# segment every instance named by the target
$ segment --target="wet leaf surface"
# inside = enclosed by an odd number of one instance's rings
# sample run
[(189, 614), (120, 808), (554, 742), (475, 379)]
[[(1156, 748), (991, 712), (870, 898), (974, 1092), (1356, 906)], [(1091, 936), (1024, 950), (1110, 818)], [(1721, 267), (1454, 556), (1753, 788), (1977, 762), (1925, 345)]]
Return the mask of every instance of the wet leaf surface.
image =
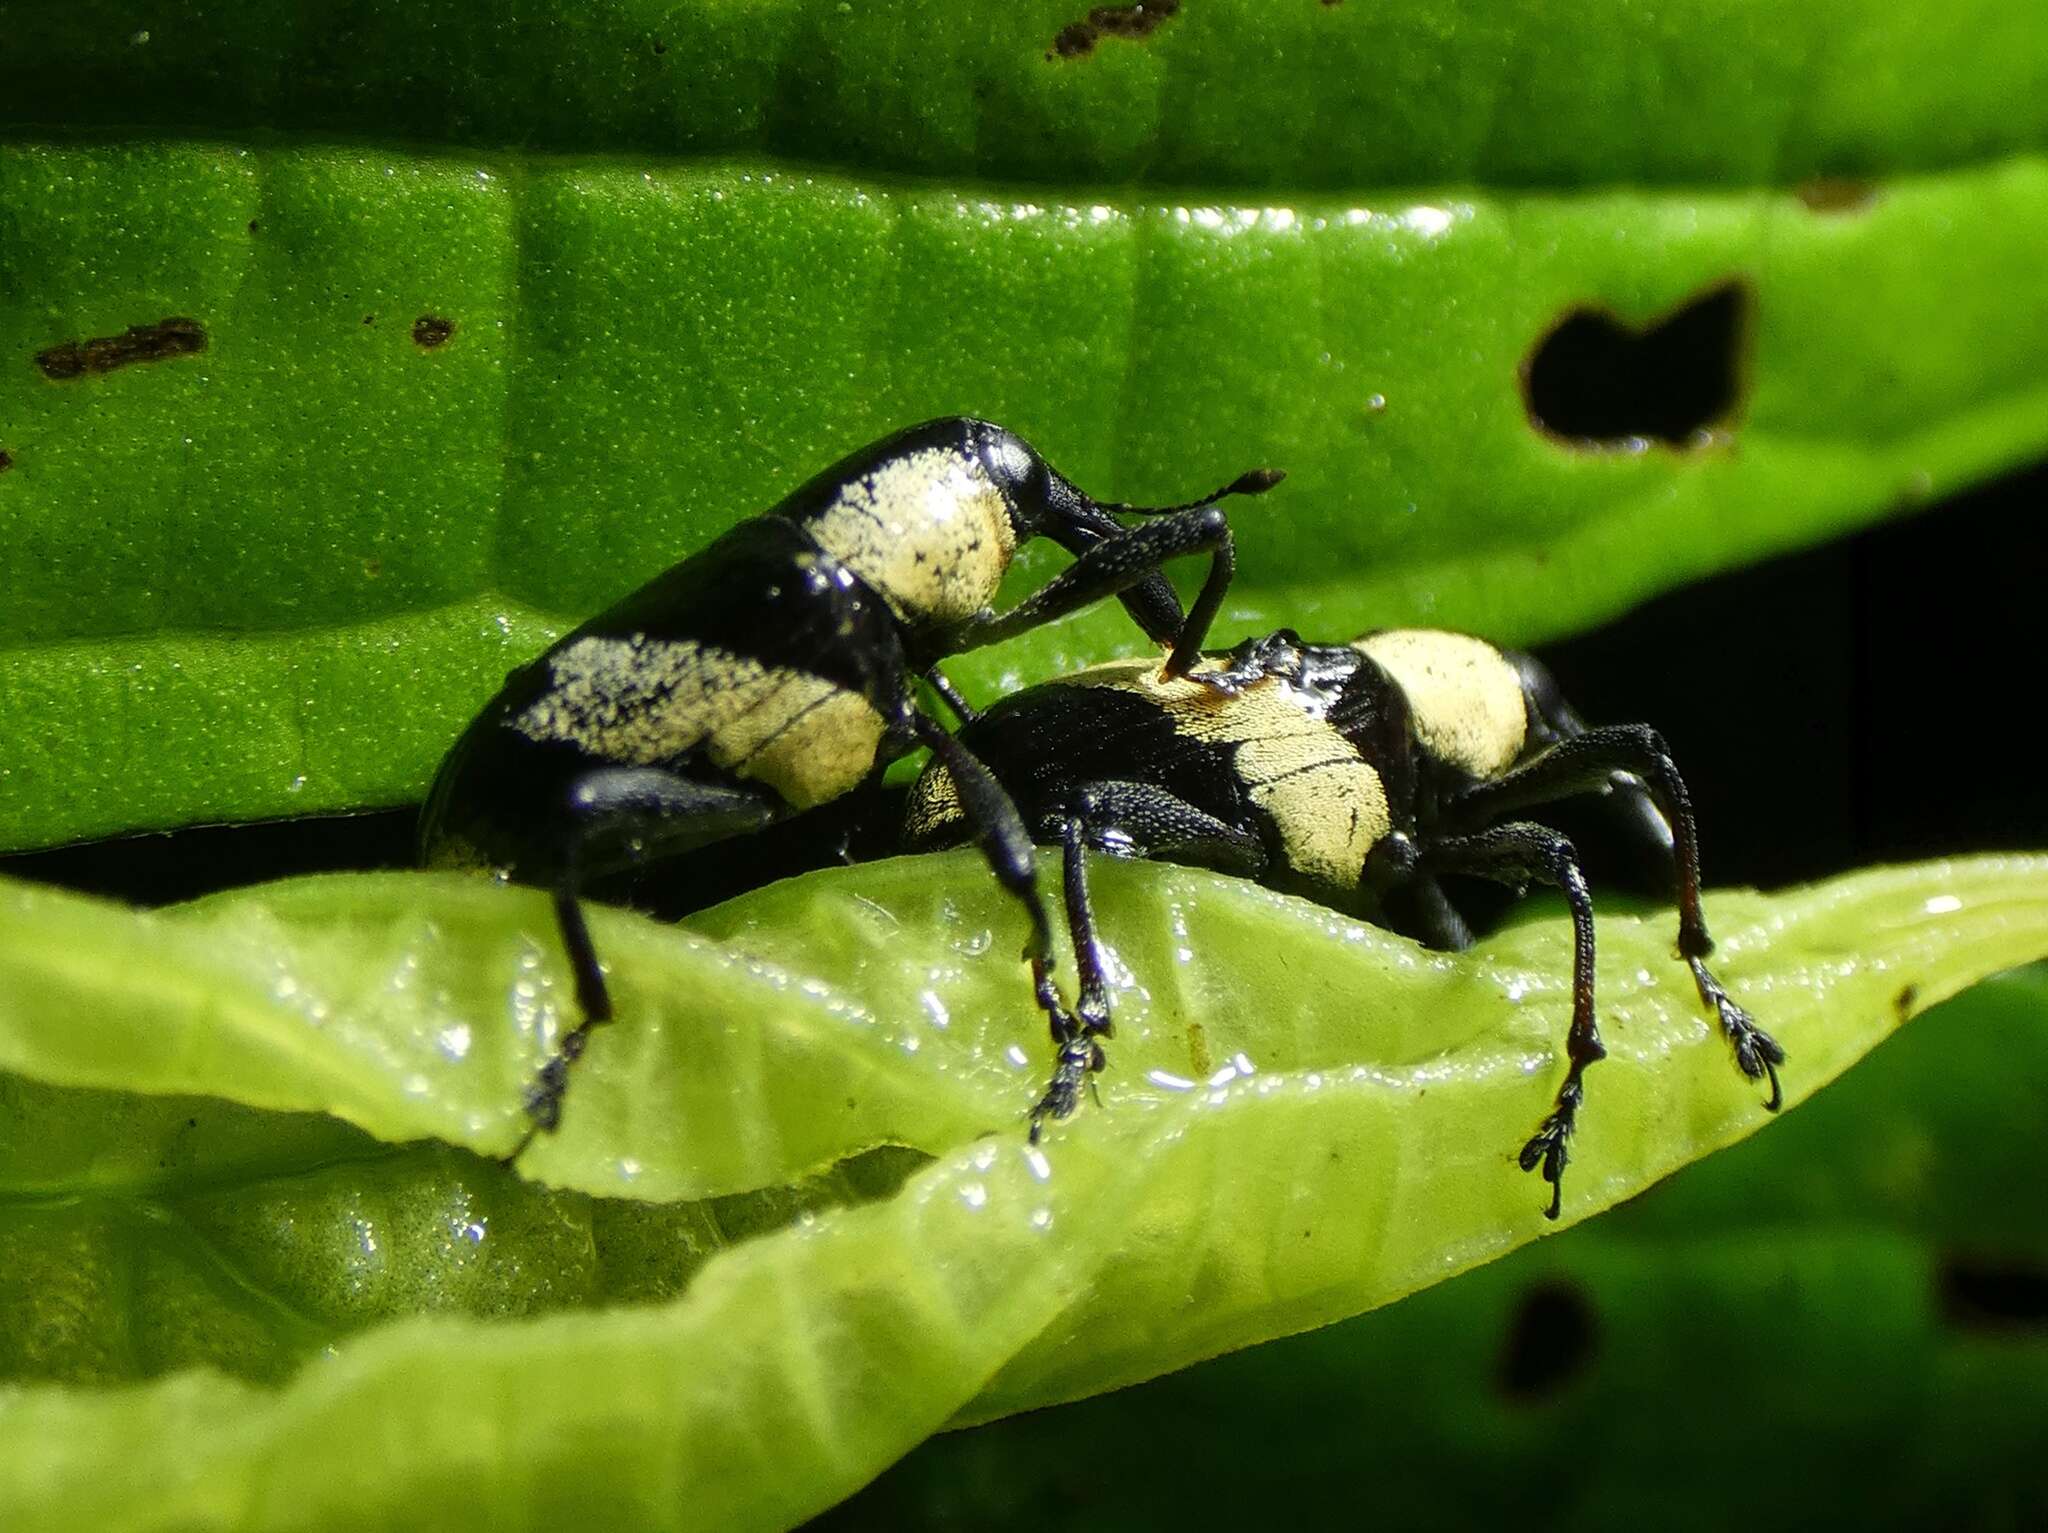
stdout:
[[(625, 1017), (581, 1066), (564, 1131), (522, 1166), (552, 1191), (420, 1135), (495, 1152), (516, 1133), (517, 1086), (558, 1021), (564, 981), (538, 897), (430, 875), (295, 880), (148, 916), (13, 884), (0, 917), (0, 1059), (15, 1076), (4, 1233), (32, 1304), (81, 1319), (37, 1355), (12, 1359), (16, 1379), (138, 1379), (193, 1360), (226, 1368), (109, 1392), (25, 1383), (0, 1398), (0, 1503), (60, 1520), (167, 1526), (370, 1520), (435, 1499), (437, 1520), (541, 1527), (573, 1504), (637, 1522), (781, 1523), (832, 1503), (950, 1418), (979, 1419), (1093, 1392), (1380, 1304), (1544, 1234), (1540, 1190), (1511, 1160), (1550, 1096), (1566, 1004), (1563, 923), (1535, 918), (1448, 958), (1281, 896), (1183, 869), (1105, 867), (1105, 931), (1125, 980), (1106, 1099), (1027, 1150), (1020, 1127), (1045, 1062), (1006, 906), (970, 857), (898, 861), (775, 886), (676, 931), (611, 913), (597, 923)], [(1788, 1046), (1787, 1093), (1799, 1101), (1922, 1008), (1992, 971), (2048, 951), (2048, 865), (2010, 856), (1873, 871), (1781, 896), (1714, 895), (1723, 976)], [(1594, 1073), (1565, 1215), (1576, 1222), (1766, 1121), (1670, 953), (1671, 915), (1602, 919), (1602, 1015), (1613, 1053)]]
[[(1503, 1520), (1534, 1528), (1622, 1529), (1665, 1518), (1680, 1500), (1702, 1524), (1789, 1528), (1842, 1519), (1877, 1526), (2022, 1520), (2048, 1487), (2030, 1441), (2048, 1401), (2048, 1186), (2038, 1174), (2048, 1079), (2048, 977), (2039, 967), (1985, 983), (1920, 1019), (1782, 1125), (1694, 1166), (1601, 1220), (1340, 1327), (1237, 1354), (1117, 1396), (932, 1439), (823, 1526), (1125, 1527), (1133, 1522), (1241, 1525), (1283, 1499), (1306, 1521), (1341, 1518), (1366, 1483), (1389, 1523)], [(1730, 1457), (1730, 1434), (1800, 1468), (1795, 1475)]]

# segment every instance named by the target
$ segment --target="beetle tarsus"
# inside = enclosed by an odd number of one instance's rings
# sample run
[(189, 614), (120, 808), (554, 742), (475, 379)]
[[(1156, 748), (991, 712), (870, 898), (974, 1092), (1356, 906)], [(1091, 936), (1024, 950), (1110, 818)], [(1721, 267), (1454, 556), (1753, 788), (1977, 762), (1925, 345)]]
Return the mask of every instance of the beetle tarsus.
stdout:
[(1541, 1169), (1542, 1178), (1551, 1186), (1551, 1199), (1545, 1211), (1546, 1218), (1555, 1222), (1561, 1215), (1562, 1175), (1569, 1161), (1569, 1139), (1575, 1127), (1577, 1099), (1567, 1104), (1561, 1104), (1546, 1118), (1536, 1134), (1523, 1146), (1517, 1160), (1525, 1173)]
[(1751, 1080), (1768, 1079), (1771, 1092), (1765, 1110), (1775, 1112), (1781, 1110), (1783, 1098), (1777, 1068), (1787, 1057), (1784, 1050), (1769, 1033), (1758, 1026), (1751, 1015), (1731, 998), (1700, 957), (1687, 957), (1703, 1002), (1714, 1009), (1723, 1031), (1732, 1048), (1738, 1069)]
[(1077, 1027), (1059, 1046), (1055, 1071), (1044, 1093), (1031, 1111), (1029, 1141), (1034, 1144), (1039, 1143), (1045, 1122), (1065, 1120), (1076, 1111), (1083, 1085), (1094, 1086), (1093, 1077), (1104, 1067), (1105, 1059), (1099, 1046)]

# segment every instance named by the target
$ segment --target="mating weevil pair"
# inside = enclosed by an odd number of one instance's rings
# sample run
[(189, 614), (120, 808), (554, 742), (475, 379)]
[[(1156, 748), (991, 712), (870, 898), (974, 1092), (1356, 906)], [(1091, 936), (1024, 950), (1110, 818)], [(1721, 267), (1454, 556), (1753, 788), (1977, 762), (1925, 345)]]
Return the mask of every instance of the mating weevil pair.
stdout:
[[(1013, 433), (985, 421), (953, 417), (909, 428), (852, 454), (569, 634), (533, 662), (514, 671), (444, 759), (422, 819), (422, 856), (429, 865), (470, 867), (551, 890), (582, 1013), (527, 1093), (532, 1133), (556, 1126), (569, 1069), (613, 1008), (579, 902), (587, 881), (752, 831), (855, 791), (897, 756), (923, 744), (957, 782), (964, 816), (998, 880), (1026, 909), (1037, 998), (1059, 1032), (1065, 1013), (1050, 975), (1051, 945), (1032, 844), (1008, 797), (967, 749), (914, 701), (912, 679), (922, 674), (958, 713), (965, 709), (935, 666), (944, 657), (1000, 641), (1115, 595), (1152, 640), (1173, 645), (1165, 670), (1182, 676), (1194, 665), (1233, 572), (1233, 541), (1217, 499), (1267, 491), (1283, 476), (1254, 470), (1195, 503), (1159, 508), (1094, 502)], [(1000, 615), (989, 608), (1020, 544), (1042, 535), (1075, 554), (1074, 564), (1021, 604)], [(1206, 551), (1209, 575), (1186, 619), (1160, 564)], [(1112, 512), (1150, 519), (1126, 528)]]
[[(611, 1008), (578, 900), (587, 879), (761, 828), (873, 782), (886, 761), (921, 743), (933, 751), (904, 826), (910, 850), (977, 841), (997, 878), (1028, 912), (1034, 993), (1052, 1028), (1058, 1065), (1030, 1123), (1067, 1116), (1104, 1060), (1111, 1012), (1084, 875), (1087, 850), (1200, 863), (1298, 890), (1446, 947), (1472, 940), (1438, 880), (1444, 873), (1558, 885), (1572, 909), (1576, 954), (1567, 1071), (1554, 1108), (1520, 1156), (1551, 1183), (1554, 1218), (1586, 1067), (1604, 1054), (1594, 1019), (1592, 906), (1571, 844), (1551, 830), (1497, 816), (1584, 790), (1622, 792), (1676, 856), (1682, 953), (1749, 1077), (1775, 1076), (1783, 1054), (1709, 973), (1693, 819), (1684, 785), (1657, 735), (1640, 725), (1586, 730), (1536, 663), (1451, 633), (1387, 632), (1348, 646), (1309, 645), (1285, 629), (1217, 657), (1199, 650), (1231, 576), (1232, 540), (1217, 499), (1268, 490), (1281, 476), (1258, 470), (1185, 507), (1101, 505), (1081, 493), (1012, 433), (978, 420), (943, 420), (913, 428), (856, 453), (579, 629), (511, 677), (444, 762), (422, 823), (425, 858), (551, 887), (583, 1014), (528, 1091), (531, 1134), (556, 1125), (569, 1068)], [(1114, 594), (1167, 656), (1110, 664), (1020, 693), (978, 717), (963, 707), (935, 667), (944, 656), (1000, 640)], [(1033, 837), (1063, 846), (1066, 911), (1081, 972), (1080, 1006), (1069, 1012), (1050, 976), (1049, 924), (1036, 887)], [(1040, 534), (1077, 554), (1071, 568), (1009, 614), (987, 607), (1019, 543)], [(1160, 563), (1200, 551), (1211, 554), (1209, 577), (1185, 619)], [(910, 679), (922, 673), (964, 722), (956, 736), (915, 705)], [(1157, 518), (1128, 529), (1111, 512)]]

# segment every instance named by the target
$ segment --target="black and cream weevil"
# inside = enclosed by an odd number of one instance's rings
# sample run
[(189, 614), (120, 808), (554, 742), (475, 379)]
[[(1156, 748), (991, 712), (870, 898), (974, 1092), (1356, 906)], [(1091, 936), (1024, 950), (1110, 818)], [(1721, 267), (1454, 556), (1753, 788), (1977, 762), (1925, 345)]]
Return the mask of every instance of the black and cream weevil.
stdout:
[[(853, 453), (582, 625), (509, 676), (444, 758), (421, 819), (421, 859), (550, 889), (582, 1014), (527, 1090), (528, 1135), (556, 1126), (569, 1068), (613, 1007), (579, 902), (587, 881), (752, 831), (855, 790), (897, 755), (924, 744), (959, 783), (963, 813), (999, 881), (1027, 910), (1036, 990), (1049, 1015), (1065, 1014), (1048, 973), (1049, 933), (1029, 837), (996, 780), (912, 696), (920, 675), (964, 718), (963, 705), (935, 668), (942, 657), (1000, 641), (1115, 595), (1153, 641), (1174, 646), (1164, 669), (1180, 675), (1192, 666), (1233, 571), (1233, 544), (1219, 498), (1265, 492), (1283, 476), (1254, 470), (1195, 503), (1157, 508), (1098, 503), (1071, 484), (1015, 433), (979, 419), (947, 418), (909, 428)], [(1071, 551), (1075, 562), (1028, 599), (1000, 615), (989, 607), (1018, 547), (1040, 535)], [(1160, 563), (1206, 551), (1209, 575), (1186, 619)], [(1152, 518), (1127, 528), (1112, 513)]]
[[(1502, 815), (1587, 791), (1611, 791), (1633, 804), (1637, 826), (1656, 837), (1675, 862), (1680, 952), (1748, 1078), (1770, 1078), (1769, 1110), (1779, 1108), (1782, 1048), (1733, 1000), (1705, 964), (1713, 946), (1701, 909), (1697, 834), (1688, 791), (1661, 737), (1646, 725), (1585, 726), (1538, 662), (1461, 634), (1423, 630), (1378, 631), (1348, 645), (1310, 645), (1285, 629), (1205, 659), (1185, 677), (1164, 676), (1156, 660), (1130, 660), (1091, 668), (1007, 697), (961, 729), (959, 738), (1009, 792), (1036, 839), (1064, 849), (1064, 898), (1081, 980), (1077, 1011), (1052, 1018), (1058, 1065), (1032, 1116), (1032, 1132), (1074, 1111), (1082, 1085), (1102, 1068), (1111, 1007), (1084, 874), (1087, 851), (1203, 865), (1302, 893), (1443, 948), (1468, 946), (1472, 933), (1443, 890), (1441, 874), (1473, 875), (1519, 888), (1538, 881), (1563, 891), (1574, 930), (1573, 1010), (1566, 1043), (1567, 1071), (1552, 1110), (1518, 1157), (1551, 1184), (1550, 1218), (1561, 1211), (1561, 1179), (1589, 1065), (1605, 1056), (1594, 1016), (1594, 911), (1574, 846), (1557, 831)], [(956, 781), (936, 759), (915, 785), (905, 817), (904, 845), (916, 851), (960, 843), (968, 824)]]

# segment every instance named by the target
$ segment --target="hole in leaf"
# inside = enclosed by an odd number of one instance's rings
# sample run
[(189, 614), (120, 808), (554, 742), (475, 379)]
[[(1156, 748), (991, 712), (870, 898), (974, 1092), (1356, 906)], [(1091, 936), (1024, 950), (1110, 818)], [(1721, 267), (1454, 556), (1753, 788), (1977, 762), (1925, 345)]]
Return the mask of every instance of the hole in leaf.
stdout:
[(1939, 1307), (1945, 1322), (1959, 1329), (1982, 1331), (2048, 1330), (2048, 1269), (2018, 1260), (2002, 1262), (1952, 1254), (1943, 1260), (1938, 1276)]
[(1538, 1285), (1525, 1292), (1511, 1319), (1501, 1355), (1498, 1379), (1501, 1391), (1514, 1403), (1529, 1404), (1556, 1394), (1589, 1366), (1597, 1351), (1597, 1319), (1591, 1303), (1577, 1287), (1553, 1281)]
[(1742, 354), (1751, 304), (1750, 288), (1739, 280), (1715, 286), (1639, 332), (1602, 309), (1582, 308), (1571, 311), (1541, 340), (1522, 368), (1527, 413), (1538, 429), (1573, 443), (1641, 450), (1653, 441), (1689, 447), (1704, 445), (1705, 433), (1734, 414), (1741, 391)]

